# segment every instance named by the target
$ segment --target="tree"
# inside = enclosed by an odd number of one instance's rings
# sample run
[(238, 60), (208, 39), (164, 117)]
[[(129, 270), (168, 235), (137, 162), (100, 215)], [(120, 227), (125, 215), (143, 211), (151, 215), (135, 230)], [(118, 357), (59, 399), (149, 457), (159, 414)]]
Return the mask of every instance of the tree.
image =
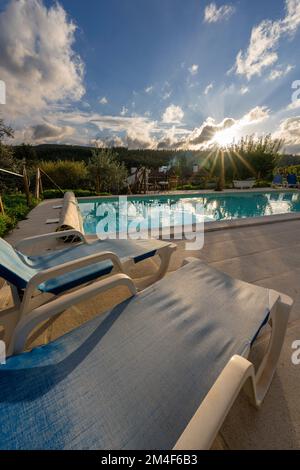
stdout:
[(94, 149), (92, 153), (92, 157), (88, 165), (88, 170), (91, 178), (95, 183), (96, 193), (107, 192), (119, 193), (123, 189), (127, 175), (126, 166), (117, 159), (117, 155), (110, 149)]
[(15, 165), (14, 157), (12, 148), (9, 146), (4, 145), (0, 140), (0, 167), (4, 169), (14, 171)]
[(184, 185), (186, 178), (192, 175), (192, 161), (190, 158), (188, 161), (186, 154), (182, 154), (184, 155), (179, 155), (175, 160), (175, 167), (172, 168), (176, 171), (175, 172), (176, 176), (179, 178), (181, 188)]
[(12, 128), (4, 123), (4, 121), (1, 117), (0, 119), (0, 142), (2, 142), (4, 137), (11, 138), (15, 137), (14, 136), (14, 132)]
[(30, 164), (34, 163), (37, 159), (37, 157), (35, 149), (32, 145), (23, 143), (21, 145), (14, 148), (14, 153), (16, 158), (25, 162), (28, 164)]
[[(0, 119), (0, 168), (11, 171), (17, 172), (20, 169), (15, 159), (12, 147), (8, 145), (3, 142), (4, 138), (14, 138), (14, 133), (13, 129), (5, 124), (3, 119)], [(2, 174), (0, 174), (1, 184), (1, 190), (6, 189), (4, 190), (11, 189), (15, 189), (19, 181), (13, 180), (9, 177)]]
[[(252, 136), (247, 136), (236, 143), (233, 143), (225, 148), (216, 147), (215, 151), (210, 152), (209, 162), (211, 166), (211, 174), (220, 178), (226, 179), (227, 181), (236, 178), (244, 179), (249, 178), (266, 179), (270, 179), (280, 155), (280, 150), (284, 144), (283, 139), (273, 139), (271, 135), (267, 135), (259, 138)], [(222, 186), (221, 180), (219, 185)]]
[(270, 133), (257, 139), (253, 136), (248, 136), (242, 139), (236, 144), (232, 144), (227, 150), (229, 154), (235, 163), (239, 174), (244, 177), (254, 176), (258, 179), (268, 179), (271, 175), (278, 159), (280, 150), (284, 144), (283, 139), (273, 139)]

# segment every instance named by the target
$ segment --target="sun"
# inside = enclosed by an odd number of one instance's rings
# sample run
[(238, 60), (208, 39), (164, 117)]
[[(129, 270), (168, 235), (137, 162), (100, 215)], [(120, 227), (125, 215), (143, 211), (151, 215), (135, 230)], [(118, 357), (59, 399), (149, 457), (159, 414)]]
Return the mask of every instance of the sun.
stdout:
[(215, 134), (213, 141), (217, 143), (220, 147), (224, 147), (229, 145), (232, 144), (235, 139), (236, 135), (236, 134), (235, 130), (231, 129), (227, 129), (220, 131)]

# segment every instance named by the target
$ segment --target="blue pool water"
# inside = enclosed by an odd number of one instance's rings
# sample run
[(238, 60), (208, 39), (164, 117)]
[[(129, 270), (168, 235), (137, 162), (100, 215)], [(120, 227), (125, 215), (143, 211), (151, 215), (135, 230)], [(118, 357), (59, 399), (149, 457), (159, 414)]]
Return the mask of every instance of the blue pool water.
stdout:
[[(217, 221), (289, 213), (300, 211), (300, 192), (294, 191), (267, 191), (265, 192), (248, 192), (197, 194), (136, 196), (127, 198), (128, 203), (127, 208), (123, 203), (120, 207), (118, 198), (101, 198), (79, 199), (79, 206), (83, 218), (85, 233), (92, 234), (110, 231), (114, 223), (116, 232), (124, 230), (124, 222), (128, 227), (132, 224), (136, 225), (140, 224), (142, 229), (144, 221), (151, 216), (152, 227), (176, 226), (182, 224), (183, 216), (194, 223), (204, 216), (199, 214), (199, 207), (203, 208), (205, 222)], [(122, 219), (126, 212), (127, 218)]]

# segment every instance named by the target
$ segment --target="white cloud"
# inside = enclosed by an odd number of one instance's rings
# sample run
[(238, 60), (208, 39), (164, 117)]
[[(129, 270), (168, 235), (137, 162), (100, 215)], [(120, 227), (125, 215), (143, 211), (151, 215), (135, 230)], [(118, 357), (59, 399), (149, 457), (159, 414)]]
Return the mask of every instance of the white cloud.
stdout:
[(63, 8), (57, 3), (51, 7), (46, 8), (41, 0), (11, 0), (0, 14), (0, 42), (1, 46), (0, 65), (0, 76), (7, 84), (7, 97), (6, 114), (11, 118), (22, 115), (28, 115), (32, 112), (44, 110), (51, 104), (68, 100), (79, 100), (85, 93), (83, 82), (84, 66), (79, 56), (74, 53), (73, 46), (75, 36), (76, 26), (68, 17)]
[(172, 123), (176, 124), (181, 122), (184, 116), (184, 113), (181, 107), (171, 104), (173, 105), (168, 106), (165, 111), (162, 117), (163, 124), (164, 123)]
[(237, 74), (244, 75), (250, 80), (254, 75), (260, 75), (264, 69), (273, 65), (277, 62), (278, 58), (277, 51), (281, 37), (285, 35), (291, 35), (295, 33), (300, 24), (300, 4), (299, 0), (286, 0), (286, 16), (282, 19), (276, 21), (272, 21), (268, 19), (264, 20), (252, 29), (249, 46), (246, 51), (239, 51), (234, 68)]
[(248, 93), (249, 93), (250, 89), (249, 91), (249, 87), (245, 86), (242, 86), (240, 89), (239, 93), (242, 95), (244, 95)]
[(209, 93), (213, 88), (213, 83), (211, 83), (205, 88), (204, 93), (206, 95), (210, 94)]
[(154, 88), (154, 87), (155, 86), (151, 85), (145, 88), (145, 91), (147, 94), (151, 94), (153, 92)]
[(261, 122), (269, 118), (270, 114), (270, 113), (269, 109), (265, 106), (257, 106), (248, 112), (240, 121), (242, 125), (257, 123)]
[(270, 81), (273, 81), (283, 76), (284, 74), (285, 73), (281, 70), (277, 69), (273, 69), (270, 73), (268, 77), (269, 82)]
[(101, 139), (99, 138), (93, 139), (91, 143), (98, 148), (105, 148), (120, 147), (124, 147), (125, 143), (122, 138), (116, 135), (114, 135)]
[[(155, 142), (151, 134), (156, 130), (156, 122), (152, 121), (145, 117), (137, 116), (133, 117), (92, 115), (93, 116), (86, 115), (80, 116), (85, 122), (91, 123), (98, 127), (101, 132), (105, 131), (114, 134), (119, 133), (124, 135), (122, 143), (130, 148), (155, 148)], [(78, 116), (74, 118), (78, 120)]]
[(90, 109), (91, 107), (89, 103), (85, 101), (82, 101), (81, 104), (82, 107), (86, 109)]
[(252, 133), (252, 128), (269, 118), (269, 110), (265, 107), (259, 107), (259, 106), (252, 109), (246, 114), (239, 119), (234, 119), (230, 117), (226, 117), (219, 123), (214, 119), (210, 117), (205, 120), (200, 126), (195, 128), (188, 136), (180, 140), (177, 144), (177, 148), (190, 149), (196, 150), (208, 148), (214, 146), (216, 143), (214, 139), (217, 133), (224, 132), (228, 133), (231, 139), (235, 138), (238, 139), (245, 134)]
[(300, 99), (298, 100), (297, 100), (288, 105), (287, 110), (294, 110), (300, 108)]
[(127, 107), (123, 106), (120, 113), (122, 115), (120, 116), (125, 116), (128, 112), (129, 111)]
[(294, 66), (290, 65), (288, 65), (285, 69), (281, 68), (272, 69), (268, 77), (269, 82), (270, 81), (273, 81), (282, 77), (286, 76), (290, 71), (294, 69)]
[(32, 132), (31, 136), (31, 140), (38, 143), (51, 142), (56, 142), (60, 140), (64, 139), (74, 133), (74, 128), (67, 126), (57, 126), (50, 123), (44, 122), (45, 123), (35, 125), (31, 127), (30, 131)]
[(162, 96), (163, 100), (166, 100), (170, 98), (172, 94), (172, 91), (166, 91), (163, 96), (163, 98)]
[(208, 23), (215, 23), (224, 20), (228, 19), (235, 11), (235, 8), (231, 5), (227, 4), (223, 5), (218, 8), (216, 4), (214, 3), (210, 3), (212, 4), (207, 5), (204, 12), (204, 21)]
[(278, 131), (273, 134), (274, 137), (283, 139), (286, 147), (286, 151), (296, 152), (294, 153), (300, 152), (300, 116), (296, 116), (287, 119), (281, 122)]
[(269, 111), (266, 107), (258, 106), (252, 109), (238, 120), (228, 116), (219, 122), (210, 117), (204, 120), (202, 124), (192, 130), (179, 126), (179, 121), (183, 119), (184, 113), (179, 106), (173, 105), (166, 109), (167, 114), (160, 123), (147, 116), (115, 116), (76, 110), (69, 112), (64, 111), (53, 113), (46, 123), (44, 121), (31, 128), (30, 138), (36, 138), (40, 142), (63, 140), (71, 143), (87, 144), (96, 139), (98, 144), (104, 146), (126, 146), (132, 149), (145, 148), (191, 149), (195, 150), (209, 148), (216, 144), (215, 135), (221, 132), (226, 132), (238, 139), (243, 135), (251, 134), (256, 130), (261, 130), (260, 124), (269, 118)]
[(207, 146), (213, 139), (216, 133), (230, 128), (235, 125), (236, 121), (231, 118), (225, 118), (221, 123), (217, 123), (213, 118), (209, 117), (203, 123), (200, 127), (194, 129), (188, 137), (185, 142), (184, 147), (188, 148), (192, 148), (196, 149)]
[[(191, 132), (185, 129), (181, 129), (173, 125), (171, 128), (164, 131), (162, 136), (159, 139), (157, 143), (157, 149), (175, 149), (180, 147), (190, 133)], [(185, 136), (184, 138), (181, 136)]]
[(15, 133), (15, 143), (19, 144), (24, 142), (32, 144), (54, 143), (61, 142), (65, 142), (66, 139), (71, 136), (75, 133), (75, 127), (54, 124), (43, 119), (39, 122), (35, 123), (31, 125), (28, 122), (28, 125), (16, 130)]
[(100, 100), (99, 98), (99, 102), (101, 105), (105, 105), (108, 104), (108, 100), (104, 95)]
[(193, 64), (190, 68), (189, 66), (189, 69), (188, 69), (191, 75), (196, 75), (198, 72), (199, 66), (197, 64)]

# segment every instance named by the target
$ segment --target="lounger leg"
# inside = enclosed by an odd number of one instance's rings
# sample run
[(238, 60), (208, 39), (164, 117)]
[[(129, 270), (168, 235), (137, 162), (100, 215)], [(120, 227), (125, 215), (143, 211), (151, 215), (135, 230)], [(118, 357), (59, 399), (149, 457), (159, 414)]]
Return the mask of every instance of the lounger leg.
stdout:
[(175, 445), (174, 450), (205, 450), (210, 449), (227, 415), (243, 387), (247, 384), (253, 393), (253, 399), (256, 400), (255, 387), (255, 372), (252, 363), (240, 356), (233, 356), (223, 370), (194, 415)]
[[(153, 283), (158, 281), (164, 277), (168, 270), (172, 254), (176, 251), (177, 247), (174, 243), (164, 247), (158, 250), (157, 254), (160, 259), (160, 263), (159, 267), (155, 273), (146, 279), (146, 286), (150, 285)], [(132, 268), (136, 265), (132, 259), (131, 259), (126, 261), (123, 265), (124, 273), (130, 276)], [(143, 284), (143, 289), (145, 286)]]
[(18, 308), (20, 307), (21, 303), (21, 299), (19, 293), (17, 289), (14, 285), (10, 284), (9, 284), (13, 301), (15, 306)]
[[(256, 401), (251, 400), (256, 407), (260, 406), (270, 386), (279, 358), (284, 341), (290, 311), (292, 304), (291, 298), (281, 295), (280, 299), (276, 303), (272, 309), (270, 318), (272, 327), (270, 339), (267, 350), (256, 374), (255, 380), (256, 382)], [(249, 398), (253, 398), (252, 392)]]
[(6, 345), (7, 350), (8, 350), (13, 333), (20, 319), (20, 312), (18, 308), (16, 307), (12, 307), (1, 311), (0, 314), (0, 326), (2, 330), (2, 332), (0, 338)]
[(158, 281), (164, 277), (168, 270), (170, 262), (171, 257), (174, 252), (177, 248), (175, 244), (171, 244), (161, 249), (157, 253), (160, 259), (160, 264), (159, 268), (151, 280), (154, 282)]

